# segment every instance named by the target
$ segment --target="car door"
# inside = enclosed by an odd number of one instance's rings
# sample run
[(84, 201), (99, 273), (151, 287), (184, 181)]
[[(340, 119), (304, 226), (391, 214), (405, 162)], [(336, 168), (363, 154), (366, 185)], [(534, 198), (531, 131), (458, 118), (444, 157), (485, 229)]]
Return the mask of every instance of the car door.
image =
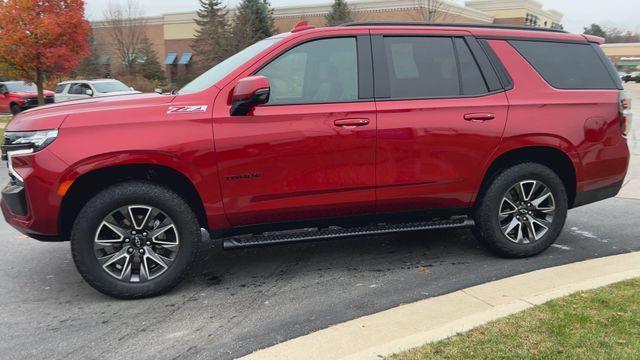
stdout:
[(463, 32), (425, 31), (388, 32), (380, 31), (372, 35), (375, 68), (376, 100), (378, 112), (377, 173), (377, 206), (379, 212), (391, 212), (446, 208), (468, 208), (481, 182), (483, 165), (500, 142), (507, 118), (508, 102), (502, 85), (487, 56), (476, 39)]
[(9, 101), (8, 96), (4, 95), (8, 90), (4, 84), (0, 84), (0, 114), (3, 113), (9, 113)]
[[(368, 35), (312, 39), (294, 45), (290, 45), (258, 70), (240, 76), (261, 75), (270, 80), (270, 99), (266, 105), (259, 106), (246, 116), (229, 116), (229, 99), (220, 95), (216, 101), (214, 116), (214, 135), (224, 206), (229, 222), (235, 226), (251, 224), (280, 222), (368, 213), (375, 212), (375, 168), (376, 116), (373, 98), (373, 85), (370, 42)], [(233, 90), (233, 83), (221, 93), (226, 94)]]

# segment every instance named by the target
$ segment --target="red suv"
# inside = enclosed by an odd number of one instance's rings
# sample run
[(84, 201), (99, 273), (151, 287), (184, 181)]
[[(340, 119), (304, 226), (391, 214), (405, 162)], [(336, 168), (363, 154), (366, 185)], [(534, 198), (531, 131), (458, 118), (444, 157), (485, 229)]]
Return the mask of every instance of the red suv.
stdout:
[(290, 32), (262, 40), (214, 67), (174, 94), (147, 94), (76, 101), (31, 110), (17, 116), (7, 128), (3, 150), (12, 180), (3, 191), (2, 210), (7, 221), (23, 233), (44, 241), (70, 240), (73, 257), (82, 276), (100, 292), (122, 298), (150, 297), (170, 289), (183, 277), (203, 240), (231, 248), (391, 232), (470, 227), (485, 246), (504, 257), (528, 257), (546, 250), (561, 233), (569, 209), (617, 195), (630, 161), (626, 138), (631, 108), (616, 72), (599, 47), (601, 38), (537, 29), (483, 26), (358, 23), (317, 29), (301, 24)]
[[(39, 106), (38, 99), (37, 89), (35, 85), (26, 83), (21, 81), (12, 81), (10, 82), (0, 82), (0, 114), (5, 113), (17, 114), (22, 111)], [(54, 92), (46, 90), (44, 92), (46, 104), (54, 103)]]

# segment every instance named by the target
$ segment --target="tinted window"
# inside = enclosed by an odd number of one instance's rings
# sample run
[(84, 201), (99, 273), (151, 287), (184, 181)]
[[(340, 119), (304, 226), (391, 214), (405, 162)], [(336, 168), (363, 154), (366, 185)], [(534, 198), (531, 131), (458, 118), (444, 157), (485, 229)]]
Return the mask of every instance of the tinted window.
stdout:
[(74, 83), (76, 84), (71, 84), (71, 85), (68, 91), (68, 94), (79, 95), (83, 95), (83, 89), (82, 84), (80, 84)]
[(525, 58), (548, 83), (554, 87), (562, 89), (616, 89), (617, 87), (607, 68), (590, 44), (577, 44), (531, 41), (511, 41), (512, 46)]
[(60, 94), (64, 92), (64, 89), (68, 86), (65, 84), (60, 84), (62, 85), (58, 85), (55, 90), (55, 93)]
[(319, 40), (303, 44), (288, 51), (264, 67), (258, 74), (266, 77), (270, 80), (271, 92), (269, 104), (290, 104), (346, 102), (358, 100), (358, 68), (356, 38), (336, 38)]
[(488, 92), (488, 88), (477, 62), (470, 50), (464, 39), (460, 38), (456, 38), (455, 41), (460, 67), (460, 73), (462, 88), (462, 95), (474, 95), (483, 94)]
[(391, 98), (418, 98), (441, 97), (453, 97), (461, 95), (460, 85), (453, 43), (451, 38), (426, 37), (384, 37), (384, 44), (388, 69), (390, 93)]

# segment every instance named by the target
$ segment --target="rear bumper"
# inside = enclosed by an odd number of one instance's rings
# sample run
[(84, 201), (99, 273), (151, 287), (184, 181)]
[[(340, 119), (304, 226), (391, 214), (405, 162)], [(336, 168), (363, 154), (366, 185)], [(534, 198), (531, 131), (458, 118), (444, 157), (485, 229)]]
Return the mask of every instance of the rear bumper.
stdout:
[(619, 182), (614, 184), (600, 188), (582, 192), (577, 193), (572, 208), (575, 208), (610, 198), (615, 197), (620, 191), (623, 185), (623, 182)]

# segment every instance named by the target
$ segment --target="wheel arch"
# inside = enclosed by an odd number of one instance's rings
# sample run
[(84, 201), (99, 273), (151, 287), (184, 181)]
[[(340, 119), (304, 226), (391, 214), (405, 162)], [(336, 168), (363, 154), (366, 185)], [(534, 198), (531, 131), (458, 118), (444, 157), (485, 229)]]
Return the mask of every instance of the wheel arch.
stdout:
[(569, 209), (574, 203), (577, 192), (577, 180), (579, 177), (579, 162), (575, 153), (568, 152), (560, 147), (546, 144), (547, 145), (534, 145), (508, 148), (503, 151), (498, 153), (490, 163), (486, 167), (483, 173), (482, 181), (478, 192), (475, 197), (475, 204), (481, 197), (493, 178), (503, 170), (517, 164), (527, 162), (535, 162), (547, 166), (557, 174), (564, 184), (567, 192), (568, 202)]
[(133, 180), (150, 181), (170, 188), (183, 198), (194, 211), (201, 227), (208, 229), (207, 218), (202, 198), (190, 178), (180, 171), (169, 166), (157, 164), (121, 164), (97, 168), (82, 174), (75, 178), (62, 199), (59, 221), (59, 232), (63, 239), (69, 238), (72, 226), (81, 209), (88, 200), (107, 187), (117, 183)]

